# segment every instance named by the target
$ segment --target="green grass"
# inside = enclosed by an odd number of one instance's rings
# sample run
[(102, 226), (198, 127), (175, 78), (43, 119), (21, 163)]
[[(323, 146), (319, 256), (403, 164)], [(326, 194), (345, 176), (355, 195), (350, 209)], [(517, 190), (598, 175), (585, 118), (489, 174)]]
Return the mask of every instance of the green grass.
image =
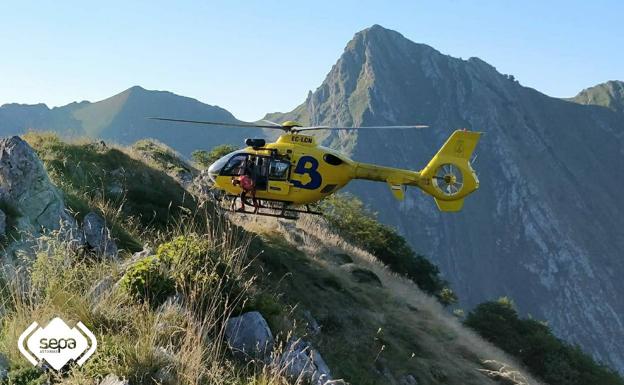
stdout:
[[(323, 332), (318, 336), (307, 336), (322, 353), (337, 378), (344, 378), (355, 384), (385, 384), (389, 381), (376, 368), (386, 368), (394, 373), (423, 373), (422, 379), (432, 378), (431, 383), (440, 383), (429, 374), (429, 368), (435, 360), (436, 353), (429, 351), (418, 343), (422, 340), (421, 333), (430, 333), (430, 325), (421, 330), (408, 323), (415, 318), (406, 305), (388, 300), (393, 296), (387, 288), (373, 286), (365, 283), (357, 283), (348, 271), (325, 265), (324, 261), (312, 259), (306, 254), (295, 249), (277, 234), (266, 234), (252, 244), (251, 253), (259, 254), (256, 268), (266, 276), (261, 283), (265, 291), (279, 293), (285, 308), (295, 308), (301, 311), (308, 309), (321, 326)], [(440, 332), (432, 338), (446, 344), (453, 343), (453, 334), (442, 327)], [(289, 317), (299, 318), (299, 323), (304, 323), (303, 317), (296, 311), (285, 314)], [(472, 376), (467, 376), (465, 384), (478, 383)], [(287, 330), (278, 330), (283, 334)]]
[[(74, 384), (93, 384), (110, 373), (127, 378), (132, 385), (163, 384), (229, 384), (233, 385), (256, 384), (279, 385), (284, 383), (280, 375), (258, 365), (248, 365), (231, 360), (227, 349), (223, 344), (223, 324), (230, 315), (239, 312), (243, 305), (252, 295), (250, 289), (254, 278), (247, 270), (249, 237), (240, 236), (234, 237), (227, 227), (215, 227), (198, 237), (193, 221), (186, 221), (190, 226), (179, 226), (170, 232), (148, 240), (159, 246), (156, 254), (163, 259), (169, 259), (169, 264), (158, 271), (174, 282), (178, 300), (161, 306), (153, 306), (146, 297), (138, 299), (121, 285), (113, 284), (126, 276), (119, 262), (83, 259), (59, 238), (48, 237), (41, 249), (37, 249), (33, 262), (20, 272), (18, 276), (8, 277), (0, 287), (8, 312), (0, 321), (0, 353), (6, 354), (11, 364), (9, 373), (10, 383), (34, 384), (48, 380), (53, 383)], [(15, 348), (19, 333), (35, 320), (43, 324), (54, 316), (59, 316), (68, 321), (81, 320), (96, 335), (99, 342), (97, 353), (83, 367), (75, 367), (69, 372), (57, 374), (53, 371), (45, 373), (32, 369)], [(98, 297), (91, 294), (93, 285), (107, 278), (111, 280)], [(162, 368), (168, 368), (170, 375), (165, 381), (160, 373)], [(218, 263), (206, 264), (202, 262), (218, 258)], [(181, 263), (188, 267), (181, 276)], [(238, 291), (232, 291), (233, 281), (237, 284)]]
[[(132, 157), (129, 153), (116, 148), (108, 148), (102, 149), (90, 143), (64, 143), (54, 136), (30, 133), (24, 137), (39, 155), (54, 182), (65, 192), (71, 194), (76, 198), (98, 199), (113, 203), (123, 204), (123, 215), (139, 218), (141, 224), (164, 227), (171, 218), (179, 216), (182, 212), (195, 209), (196, 201), (177, 182), (160, 170)], [(77, 204), (79, 218), (85, 208)]]

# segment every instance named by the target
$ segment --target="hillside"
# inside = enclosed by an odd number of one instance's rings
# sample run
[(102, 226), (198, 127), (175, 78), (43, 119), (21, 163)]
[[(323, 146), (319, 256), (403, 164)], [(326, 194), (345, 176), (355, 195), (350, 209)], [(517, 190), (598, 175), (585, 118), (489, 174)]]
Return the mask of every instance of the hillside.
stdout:
[[(73, 211), (78, 227), (87, 221), (86, 211), (102, 214), (120, 251), (113, 255), (93, 249), (76, 249), (60, 230), (42, 235), (33, 249), (28, 237), (9, 239), (9, 247), (2, 257), (4, 269), (1, 288), (0, 383), (4, 375), (9, 384), (61, 383), (66, 384), (95, 384), (110, 374), (128, 379), (130, 384), (283, 384), (296, 382), (276, 356), (265, 364), (245, 364), (227, 351), (222, 326), (228, 317), (257, 310), (267, 319), (277, 344), (288, 341), (289, 332), (304, 338), (321, 354), (335, 379), (342, 378), (352, 384), (495, 384), (499, 383), (538, 384), (507, 356), (466, 329), (433, 298), (422, 293), (413, 283), (388, 271), (370, 254), (353, 246), (329, 230), (322, 218), (291, 222), (234, 216), (234, 224), (216, 213), (209, 201), (198, 210), (195, 198), (187, 194), (157, 163), (149, 161), (133, 147), (102, 148), (96, 143), (65, 143), (52, 136), (31, 134), (26, 138), (43, 160), (48, 173)], [(97, 352), (86, 364), (57, 375), (30, 366), (15, 348), (18, 335), (34, 318), (43, 323), (53, 315), (84, 322), (100, 340)], [(185, 202), (187, 209), (170, 212), (167, 223), (146, 215), (145, 200), (153, 191), (135, 195), (139, 178), (147, 178), (173, 202)], [(128, 192), (121, 198), (106, 192), (111, 185)], [(131, 178), (120, 180), (115, 172), (121, 166)], [(92, 180), (100, 180), (101, 191), (93, 188)], [(8, 373), (2, 374), (4, 359), (8, 360)], [(5, 270), (16, 263), (26, 269)], [(175, 207), (160, 200), (158, 207)], [(77, 164), (92, 165), (79, 171)], [(19, 212), (24, 202), (14, 205)], [(18, 139), (10, 141), (22, 147)]]
[(577, 95), (569, 100), (580, 104), (593, 105), (605, 107), (620, 113), (624, 113), (624, 82), (620, 81), (609, 81), (583, 90)]
[(145, 90), (138, 85), (104, 100), (92, 103), (84, 101), (50, 109), (45, 104), (31, 105), (7, 104), (0, 107), (0, 135), (11, 135), (22, 134), (29, 130), (54, 131), (66, 137), (86, 137), (108, 140), (127, 145), (144, 138), (154, 138), (166, 143), (175, 144), (175, 148), (187, 156), (197, 148), (197, 143), (201, 143), (206, 149), (222, 143), (240, 143), (247, 137), (251, 136), (255, 131), (222, 127), (209, 127), (148, 120), (147, 117), (164, 117), (229, 122), (239, 122), (230, 113), (220, 107), (208, 105), (191, 98), (176, 95), (170, 92)]
[[(418, 252), (432, 257), (460, 297), (460, 306), (469, 309), (480, 302), (504, 296), (513, 298), (521, 313), (547, 320), (558, 335), (581, 346), (612, 366), (624, 371), (623, 301), (624, 284), (619, 277), (624, 274), (622, 218), (624, 207), (617, 193), (624, 183), (610, 176), (624, 174), (622, 159), (624, 120), (622, 114), (603, 108), (593, 108), (550, 97), (527, 87), (478, 58), (464, 60), (445, 55), (426, 45), (412, 42), (396, 32), (376, 25), (356, 34), (320, 86), (294, 111), (284, 114), (283, 118), (303, 120), (315, 125), (430, 124), (429, 130), (382, 133), (368, 131), (334, 134), (324, 142), (349, 152), (357, 160), (410, 169), (422, 168), (452, 131), (461, 127), (486, 132), (479, 146), (475, 167), (481, 182), (480, 190), (468, 199), (461, 213), (450, 215), (437, 212), (432, 200), (417, 191), (409, 191), (404, 202), (396, 202), (384, 184), (352, 184), (349, 189), (379, 213), (381, 221), (396, 226)], [(608, 96), (609, 103), (596, 96), (591, 103), (606, 104), (617, 110), (616, 98)], [(600, 95), (612, 95), (611, 88), (599, 87)], [(270, 116), (280, 122), (280, 114)], [(609, 188), (597, 181), (608, 181)]]
[[(570, 100), (555, 99), (527, 87), (477, 57), (464, 60), (448, 56), (427, 45), (411, 42), (400, 34), (375, 25), (355, 35), (322, 84), (291, 112), (266, 114), (273, 121), (293, 119), (310, 124), (350, 125), (427, 123), (432, 128), (416, 132), (319, 134), (324, 144), (346, 151), (358, 160), (417, 170), (428, 161), (453, 129), (464, 127), (485, 132), (478, 149), (476, 165), (482, 188), (467, 200), (463, 212), (451, 215), (439, 213), (430, 199), (415, 191), (408, 191), (405, 201), (397, 203), (383, 184), (355, 183), (348, 188), (378, 213), (380, 221), (397, 227), (417, 252), (432, 258), (461, 300), (458, 306), (468, 311), (481, 302), (509, 295), (515, 302), (521, 315), (547, 320), (558, 336), (577, 344), (617, 370), (624, 371), (624, 337), (622, 325), (624, 282), (618, 278), (624, 271), (619, 251), (624, 245), (622, 226), (622, 204), (617, 194), (624, 181), (611, 176), (622, 174), (623, 137), (622, 82), (612, 81), (585, 90)], [(134, 87), (99, 103), (82, 102), (51, 109), (44, 105), (5, 105), (0, 108), (0, 134), (22, 133), (29, 128), (54, 131), (70, 137), (101, 136), (106, 140), (128, 145), (145, 137), (157, 138), (186, 156), (199, 146), (207, 149), (222, 143), (240, 144), (244, 137), (263, 136), (256, 131), (183, 125), (145, 120), (146, 116), (169, 116), (193, 119), (236, 121), (226, 110), (171, 93)], [(186, 180), (197, 171), (166, 161), (169, 178)], [(138, 144), (135, 155), (141, 159), (140, 151), (154, 147)]]

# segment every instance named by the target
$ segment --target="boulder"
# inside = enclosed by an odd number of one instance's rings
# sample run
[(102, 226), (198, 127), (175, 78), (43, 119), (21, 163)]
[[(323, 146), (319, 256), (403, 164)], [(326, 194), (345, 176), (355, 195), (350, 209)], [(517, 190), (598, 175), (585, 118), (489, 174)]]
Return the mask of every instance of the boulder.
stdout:
[(225, 330), (225, 335), (227, 343), (236, 355), (244, 357), (263, 358), (268, 357), (273, 348), (274, 339), (270, 329), (266, 321), (258, 311), (246, 312), (240, 316), (228, 319)]
[(12, 206), (19, 215), (16, 222), (19, 229), (28, 231), (53, 230), (58, 230), (64, 222), (71, 224), (75, 223), (73, 219), (67, 212), (60, 191), (52, 184), (42, 163), (33, 149), (17, 135), (12, 137), (0, 139), (0, 199), (7, 204)]
[(289, 377), (296, 381), (302, 380), (313, 385), (324, 385), (331, 382), (332, 379), (329, 368), (318, 351), (311, 346), (308, 342), (300, 339), (291, 339), (279, 359), (280, 367), (284, 369), (284, 373)]
[(93, 212), (89, 212), (84, 218), (82, 227), (86, 244), (90, 248), (95, 251), (98, 255), (102, 255), (106, 257), (113, 258), (117, 257), (117, 245), (111, 237), (110, 231), (106, 225), (105, 219)]
[(109, 374), (101, 381), (99, 385), (129, 385), (129, 383), (126, 379), (121, 379), (117, 376), (113, 374)]

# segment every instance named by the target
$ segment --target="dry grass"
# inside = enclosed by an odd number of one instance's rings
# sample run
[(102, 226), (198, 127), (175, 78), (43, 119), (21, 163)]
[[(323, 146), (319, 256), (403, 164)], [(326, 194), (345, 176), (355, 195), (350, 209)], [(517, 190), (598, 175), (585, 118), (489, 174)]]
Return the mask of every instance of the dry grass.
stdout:
[[(408, 373), (414, 369), (431, 374), (432, 383), (489, 383), (493, 380), (502, 380), (502, 376), (494, 376), (490, 362), (499, 362), (505, 368), (506, 378), (527, 385), (539, 385), (539, 381), (534, 378), (514, 359), (483, 339), (471, 330), (465, 327), (434, 298), (424, 293), (411, 281), (392, 272), (384, 266), (372, 255), (352, 245), (336, 234), (331, 232), (323, 218), (306, 216), (296, 221), (277, 220), (273, 218), (232, 216), (234, 221), (250, 231), (262, 234), (276, 233), (293, 247), (297, 248), (322, 269), (333, 271), (345, 288), (354, 287), (351, 278), (341, 269), (336, 267), (341, 264), (331, 257), (341, 253), (347, 254), (353, 259), (353, 263), (374, 272), (383, 284), (382, 288), (369, 287), (354, 289), (373, 303), (374, 309), (361, 309), (361, 319), (379, 326), (380, 334), (385, 335), (379, 339), (389, 344), (379, 346), (378, 358), (384, 358), (395, 344), (394, 352), (403, 350), (395, 345), (411, 346), (414, 341), (421, 351), (413, 353), (419, 360), (416, 364), (406, 357), (404, 362), (387, 363), (398, 373)], [(446, 378), (436, 378), (436, 373), (443, 373)], [(463, 378), (466, 382), (457, 382), (457, 378)]]
[[(96, 334), (99, 343), (97, 353), (82, 367), (75, 367), (67, 374), (41, 373), (54, 382), (70, 384), (94, 384), (110, 373), (130, 379), (133, 384), (184, 384), (188, 385), (211, 384), (282, 384), (280, 375), (258, 365), (241, 366), (229, 358), (228, 350), (224, 345), (224, 321), (242, 306), (255, 278), (245, 273), (249, 263), (247, 256), (250, 237), (238, 236), (226, 223), (209, 222), (201, 233), (211, 246), (205, 253), (220, 252), (230, 274), (238, 279), (242, 291), (231, 297), (223, 285), (190, 285), (156, 309), (149, 304), (137, 302), (115, 284), (124, 274), (124, 263), (112, 261), (98, 261), (78, 255), (56, 233), (40, 240), (29, 261), (17, 270), (3, 273), (6, 313), (1, 322), (0, 351), (8, 357), (13, 369), (30, 367), (16, 349), (19, 334), (34, 321), (44, 325), (56, 315), (69, 322), (81, 321)], [(199, 228), (196, 222), (187, 219), (152, 240), (155, 245), (177, 235), (195, 234)]]

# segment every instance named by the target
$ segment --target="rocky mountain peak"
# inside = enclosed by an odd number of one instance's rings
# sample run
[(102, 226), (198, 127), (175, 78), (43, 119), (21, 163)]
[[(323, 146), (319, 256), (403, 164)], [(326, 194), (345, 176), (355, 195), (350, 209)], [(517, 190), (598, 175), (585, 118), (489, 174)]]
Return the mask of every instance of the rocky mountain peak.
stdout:
[(611, 80), (583, 90), (577, 95), (570, 100), (582, 104), (606, 107), (612, 110), (620, 113), (624, 113), (624, 81)]
[[(584, 347), (602, 360), (621, 370), (624, 366), (621, 332), (613, 326), (624, 321), (619, 315), (624, 311), (621, 301), (614, 300), (624, 293), (624, 287), (609, 271), (624, 272), (624, 267), (614, 245), (624, 245), (624, 237), (612, 229), (620, 227), (622, 207), (613, 188), (603, 189), (585, 180), (588, 174), (595, 180), (607, 180), (614, 170), (604, 171), (604, 164), (614, 164), (620, 174), (622, 139), (618, 134), (624, 126), (621, 116), (603, 108), (591, 110), (541, 93), (521, 85), (511, 76), (499, 73), (493, 66), (478, 58), (462, 59), (445, 55), (426, 45), (411, 42), (400, 34), (376, 25), (356, 34), (319, 88), (300, 107), (284, 115), (295, 119), (306, 115), (312, 124), (374, 125), (381, 124), (429, 124), (429, 129), (416, 131), (332, 133), (324, 143), (349, 152), (356, 160), (402, 168), (417, 169), (426, 163), (453, 130), (463, 127), (487, 133), (479, 147), (476, 167), (481, 183), (479, 191), (467, 202), (462, 212), (452, 216), (439, 214), (430, 199), (417, 192), (408, 191), (404, 202), (397, 203), (384, 185), (351, 185), (350, 189), (381, 215), (382, 220), (397, 227), (416, 249), (433, 258), (457, 290), (463, 306), (469, 307), (485, 299), (508, 295), (516, 301), (521, 311), (548, 320), (557, 334)], [(588, 93), (585, 103), (606, 105), (616, 110), (621, 82), (610, 82)], [(560, 296), (561, 291), (571, 293), (566, 297)]]

